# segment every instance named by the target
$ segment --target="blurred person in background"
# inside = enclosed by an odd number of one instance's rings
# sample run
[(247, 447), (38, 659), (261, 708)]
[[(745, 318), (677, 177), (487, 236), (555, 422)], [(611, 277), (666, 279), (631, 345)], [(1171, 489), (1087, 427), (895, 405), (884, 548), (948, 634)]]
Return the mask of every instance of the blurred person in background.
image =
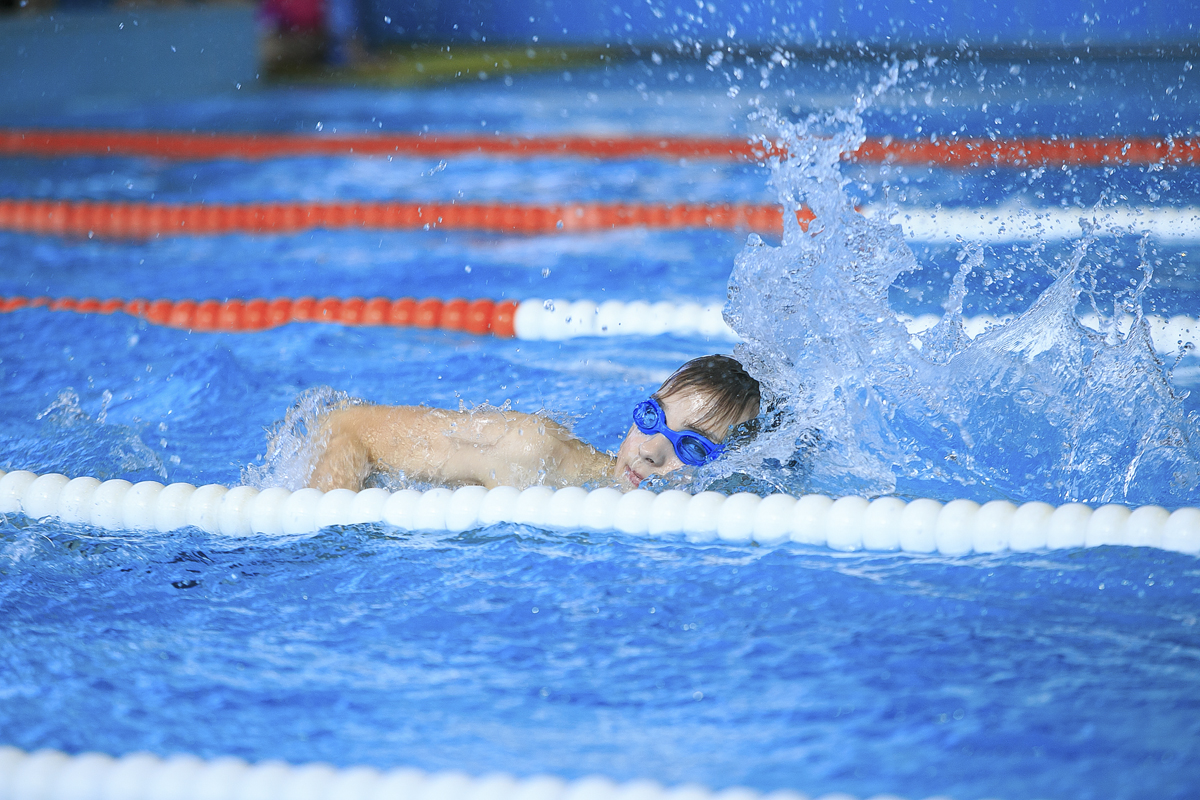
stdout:
[(352, 65), (366, 59), (365, 50), (357, 34), (359, 18), (357, 0), (263, 0), (261, 14), (266, 30), (264, 41), (264, 59), (271, 69), (282, 71), (322, 63), (334, 66)]

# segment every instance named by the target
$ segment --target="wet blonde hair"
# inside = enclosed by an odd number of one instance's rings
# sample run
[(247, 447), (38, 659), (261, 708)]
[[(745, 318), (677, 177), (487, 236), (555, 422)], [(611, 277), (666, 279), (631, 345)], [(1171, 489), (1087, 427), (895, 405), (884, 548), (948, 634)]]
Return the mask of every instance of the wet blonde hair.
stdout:
[(653, 395), (655, 399), (661, 400), (689, 390), (697, 392), (705, 398), (702, 415), (697, 421), (698, 425), (710, 430), (720, 431), (721, 438), (730, 427), (757, 416), (760, 410), (761, 396), (759, 382), (749, 375), (736, 359), (724, 355), (707, 355), (688, 361), (667, 379)]

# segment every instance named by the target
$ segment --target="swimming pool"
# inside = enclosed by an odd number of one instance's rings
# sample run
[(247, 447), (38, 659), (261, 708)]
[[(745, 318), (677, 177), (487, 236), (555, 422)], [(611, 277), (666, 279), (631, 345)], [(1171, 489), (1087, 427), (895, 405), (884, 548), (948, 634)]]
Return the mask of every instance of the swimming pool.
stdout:
[[(176, 753), (353, 765), (635, 779), (917, 797), (1186, 797), (1197, 782), (1196, 558), (1149, 548), (1097, 548), (963, 556), (844, 552), (799, 545), (761, 547), (503, 524), (463, 532), (401, 532), (384, 524), (337, 526), (312, 535), (233, 540), (191, 528), (170, 534), (107, 531), (12, 515), (0, 526), (3, 622), (0, 742), (31, 750)], [(0, 468), (144, 480), (230, 484), (266, 450), (265, 432), (305, 388), (325, 384), (380, 403), (511, 403), (520, 411), (561, 410), (582, 438), (613, 449), (624, 432), (626, 410), (686, 358), (732, 346), (722, 337), (683, 336), (517, 341), (438, 331), (295, 324), (252, 334), (192, 333), (149, 325), (126, 315), (84, 316), (31, 309), (0, 315), (3, 439)], [(634, 229), (518, 238), (434, 229), (427, 231), (313, 231), (273, 236), (227, 235), (132, 242), (1, 233), (0, 294), (191, 298), (402, 295), (719, 302), (745, 232)], [(772, 202), (764, 170), (732, 161), (286, 158), (257, 162), (7, 158), (0, 173), (2, 196), (216, 202), (355, 198)], [(302, 91), (124, 109), (107, 116), (59, 111), (12, 124), (311, 132), (401, 130), (738, 135), (745, 130), (743, 105), (706, 71), (663, 67), (412, 92)], [(871, 135), (1192, 135), (1196, 95), (1176, 62), (1062, 65), (1027, 62), (931, 66), (863, 115)], [(861, 166), (866, 201), (897, 193), (906, 207), (1089, 206), (1107, 190), (1153, 206), (1190, 208), (1199, 198), (1196, 167), (959, 171)], [(997, 244), (993, 265), (969, 277), (966, 315), (1019, 311), (1052, 277)], [(923, 269), (890, 292), (894, 310), (914, 315), (939, 311), (959, 267), (957, 245), (914, 242)], [(847, 104), (862, 71), (816, 66), (769, 90), (767, 101), (800, 114)], [(1142, 301), (1153, 314), (1196, 314), (1194, 245), (1156, 250), (1155, 280)], [(1127, 269), (1097, 273), (1106, 286), (1138, 277), (1136, 240), (1104, 242)], [(917, 479), (934, 496), (990, 498), (988, 488)], [(1048, 475), (1015, 499), (1069, 500)], [(1175, 387), (1191, 388), (1197, 363), (1185, 354), (1174, 371)], [(1043, 261), (1072, 252), (1070, 242), (1046, 242)], [(1136, 501), (1181, 505), (1145, 486)]]

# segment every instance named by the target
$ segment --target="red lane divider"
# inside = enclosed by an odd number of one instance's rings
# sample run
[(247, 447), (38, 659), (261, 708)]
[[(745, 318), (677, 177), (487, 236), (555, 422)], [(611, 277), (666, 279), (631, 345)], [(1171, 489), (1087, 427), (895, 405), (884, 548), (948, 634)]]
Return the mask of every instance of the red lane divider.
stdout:
[(1139, 137), (1116, 138), (1024, 138), (1012, 140), (966, 139), (946, 139), (935, 141), (868, 139), (852, 156), (855, 161), (964, 168), (993, 167), (1015, 167), (1059, 165), (1092, 167), (1101, 166), (1165, 164), (1200, 166), (1200, 139), (1158, 139)]
[[(0, 129), (0, 155), (61, 156), (139, 156), (169, 159), (263, 159), (294, 156), (400, 155), (434, 157), (472, 155), (519, 157), (570, 156), (606, 159), (642, 157), (724, 159), (762, 159), (764, 146), (740, 139), (643, 136), (615, 138), (574, 136), (537, 138), (448, 134), (329, 135), (197, 133), (159, 131)], [(999, 140), (968, 138), (904, 140), (888, 137), (868, 139), (851, 158), (856, 161), (953, 167), (1020, 167), (1064, 164), (1082, 166), (1168, 164), (1200, 165), (1200, 138), (1160, 139), (1146, 137), (1026, 138)]]
[(45, 156), (110, 155), (141, 156), (174, 159), (263, 159), (294, 156), (362, 156), (399, 155), (432, 157), (470, 155), (533, 157), (540, 156), (578, 156), (598, 158), (663, 157), (719, 158), (723, 159), (761, 156), (763, 149), (742, 140), (719, 138), (640, 137), (600, 138), (577, 136), (535, 138), (447, 134), (334, 135), (324, 136), (276, 134), (181, 133), (166, 131), (16, 130), (0, 130), (0, 154)]
[[(244, 204), (240, 205), (123, 203), (82, 201), (0, 200), (0, 230), (45, 234), (141, 239), (159, 236), (203, 235), (232, 232), (249, 233), (277, 233), (323, 228), (419, 229), (426, 228), (465, 229), (504, 233), (535, 234), (605, 230), (624, 227), (749, 229), (776, 233), (782, 230), (781, 208), (772, 205), (591, 203), (540, 206), (469, 203), (352, 202)], [(813, 217), (806, 209), (798, 215), (804, 225)]]
[(0, 297), (0, 314), (25, 308), (44, 307), (57, 311), (109, 314), (120, 311), (162, 326), (205, 332), (243, 332), (263, 330), (294, 322), (321, 322), (360, 326), (386, 326), (452, 330), (510, 338), (515, 336), (513, 321), (518, 305), (516, 301), (471, 300), (457, 298), (446, 301), (434, 298), (318, 298), (233, 299), (222, 302), (216, 300), (120, 299), (28, 297)]

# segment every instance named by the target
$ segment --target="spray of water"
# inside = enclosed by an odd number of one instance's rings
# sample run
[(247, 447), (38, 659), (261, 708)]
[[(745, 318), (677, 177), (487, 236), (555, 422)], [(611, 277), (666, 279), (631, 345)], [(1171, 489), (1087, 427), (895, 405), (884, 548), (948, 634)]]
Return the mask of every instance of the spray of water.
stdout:
[(36, 416), (43, 426), (42, 436), (21, 445), (22, 461), (45, 465), (40, 468), (45, 472), (59, 471), (71, 475), (89, 475), (104, 479), (111, 477), (156, 479), (167, 479), (167, 470), (160, 456), (144, 442), (136, 428), (108, 421), (108, 410), (114, 395), (106, 389), (101, 396), (101, 404), (94, 419), (84, 409), (79, 395), (72, 387), (61, 391), (53, 402)]
[[(742, 338), (736, 355), (763, 385), (771, 407), (756, 423), (759, 430), (730, 457), (719, 460), (699, 476), (702, 485), (727, 485), (738, 475), (783, 491), (959, 497), (1178, 505), (1200, 500), (1200, 420), (1184, 411), (1153, 348), (1140, 303), (1151, 272), (1144, 258), (1142, 282), (1104, 308), (1094, 292), (1098, 248), (1095, 233), (1086, 223), (1070, 257), (1059, 263), (1053, 284), (1022, 314), (972, 340), (964, 334), (961, 313), (968, 275), (984, 266), (985, 250), (965, 245), (940, 324), (918, 337), (910, 335), (888, 304), (888, 289), (903, 271), (920, 269), (898, 226), (856, 212), (839, 161), (864, 138), (857, 108), (795, 123), (760, 114), (779, 134), (770, 151), (771, 182), (784, 208), (784, 233), (779, 247), (751, 234), (730, 275), (726, 319)], [(1099, 329), (1082, 325), (1080, 304), (1101, 315)], [(1132, 313), (1133, 325), (1119, 330), (1117, 318)], [(796, 217), (804, 204), (812, 213), (806, 226)]]
[(319, 434), (322, 420), (331, 411), (365, 402), (327, 386), (318, 386), (302, 392), (288, 409), (283, 420), (277, 423), (268, 433), (267, 451), (260, 464), (251, 464), (243, 468), (241, 478), (243, 484), (261, 489), (278, 486), (295, 491), (308, 485), (316, 458), (327, 443)]

